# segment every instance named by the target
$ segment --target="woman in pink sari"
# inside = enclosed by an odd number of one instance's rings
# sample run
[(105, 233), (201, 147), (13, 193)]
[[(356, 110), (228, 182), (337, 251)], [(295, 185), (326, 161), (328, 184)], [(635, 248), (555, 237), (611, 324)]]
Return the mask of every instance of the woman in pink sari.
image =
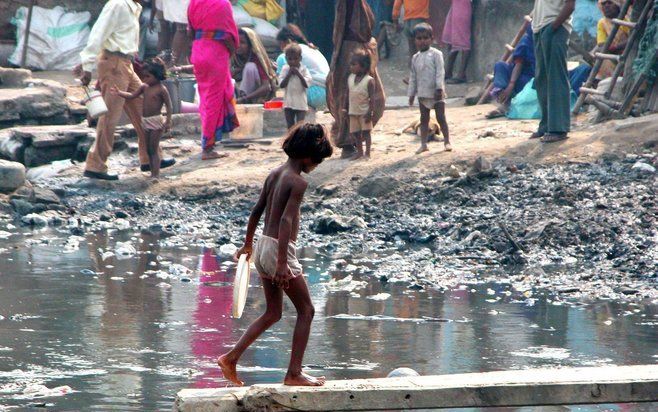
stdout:
[(199, 110), (202, 124), (202, 160), (214, 159), (226, 156), (215, 151), (215, 144), (222, 139), (223, 134), (231, 132), (239, 125), (236, 115), (234, 93), (230, 69), (231, 56), (239, 43), (238, 30), (233, 17), (233, 10), (230, 0), (191, 0), (188, 9), (188, 18), (189, 24), (194, 33), (191, 58), (197, 82), (200, 99), (200, 106)]

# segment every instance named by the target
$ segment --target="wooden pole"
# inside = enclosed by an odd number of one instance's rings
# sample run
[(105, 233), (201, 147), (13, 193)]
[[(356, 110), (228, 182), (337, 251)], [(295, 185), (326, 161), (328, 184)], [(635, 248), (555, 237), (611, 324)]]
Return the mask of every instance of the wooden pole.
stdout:
[[(600, 70), (602, 63), (602, 59), (597, 59), (591, 70), (587, 80), (583, 85), (587, 88), (591, 88), (598, 72)], [(615, 24), (612, 29), (611, 32), (606, 41), (603, 48), (603, 52), (608, 51), (618, 32), (619, 26)], [(572, 111), (572, 114), (577, 115), (585, 101), (586, 93), (581, 92), (575, 105)], [(620, 11), (619, 17), (623, 19), (627, 14), (632, 2), (631, 0), (626, 0), (626, 1)]]
[[(511, 47), (506, 47), (506, 52), (502, 55), (501, 60), (507, 63), (511, 62), (512, 53), (514, 49), (525, 33), (528, 25), (532, 23), (532, 19), (529, 15), (524, 17), (524, 22), (522, 26), (514, 39), (511, 44), (508, 45)], [(483, 94), (480, 98), (477, 104), (483, 104), (491, 90), (493, 86), (493, 77), (489, 78), (491, 79), (487, 79), (487, 83), (485, 85), (485, 90)]]
[(24, 41), (22, 53), (21, 64), (21, 68), (25, 68), (26, 64), (28, 48), (29, 36), (31, 27), (32, 19), (33, 9), (36, 3), (36, 0), (32, 0), (29, 6), (27, 19), (26, 24), (26, 30), (24, 36)]

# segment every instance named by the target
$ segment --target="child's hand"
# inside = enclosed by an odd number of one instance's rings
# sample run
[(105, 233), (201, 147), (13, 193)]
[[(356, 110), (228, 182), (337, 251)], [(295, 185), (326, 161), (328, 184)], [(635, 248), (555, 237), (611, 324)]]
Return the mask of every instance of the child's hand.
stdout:
[(119, 95), (119, 91), (117, 87), (116, 86), (112, 86), (109, 90), (110, 94), (115, 95), (113, 96), (117, 96)]
[(171, 121), (166, 121), (164, 129), (164, 130), (167, 134), (171, 129)]
[(372, 121), (373, 115), (372, 113), (368, 113), (364, 115), (364, 120), (366, 123), (370, 123)]
[(442, 100), (443, 100), (443, 90), (441, 89), (437, 89), (435, 92), (435, 100), (439, 101)]
[(251, 244), (245, 244), (235, 253), (234, 258), (237, 261), (241, 255), (246, 254), (247, 254), (247, 259), (250, 259), (252, 254), (252, 250), (253, 248)]
[(273, 281), (276, 285), (286, 290), (289, 286), (289, 282), (293, 277), (292, 272), (287, 263), (282, 265), (277, 265), (277, 269)]
[(409, 106), (413, 106), (414, 105), (415, 97), (416, 96), (410, 96), (409, 99)]

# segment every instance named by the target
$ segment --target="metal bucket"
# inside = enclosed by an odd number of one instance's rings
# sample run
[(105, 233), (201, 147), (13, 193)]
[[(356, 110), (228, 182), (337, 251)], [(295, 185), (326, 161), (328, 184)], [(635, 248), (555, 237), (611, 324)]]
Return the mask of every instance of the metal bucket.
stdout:
[(172, 77), (163, 81), (164, 86), (167, 88), (172, 102), (172, 112), (176, 114), (181, 112), (181, 101), (194, 102), (195, 90), (194, 86), (197, 80), (193, 77)]

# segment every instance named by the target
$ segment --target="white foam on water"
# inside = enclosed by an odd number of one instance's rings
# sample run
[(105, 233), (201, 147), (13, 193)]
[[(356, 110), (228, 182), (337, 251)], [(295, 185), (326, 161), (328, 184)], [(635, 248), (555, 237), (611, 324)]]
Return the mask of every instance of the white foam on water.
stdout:
[(545, 346), (543, 345), (541, 346), (533, 346), (529, 347), (516, 351), (509, 352), (510, 354), (515, 356), (535, 358), (539, 359), (543, 359), (562, 360), (570, 358), (571, 354), (569, 350), (565, 348)]

